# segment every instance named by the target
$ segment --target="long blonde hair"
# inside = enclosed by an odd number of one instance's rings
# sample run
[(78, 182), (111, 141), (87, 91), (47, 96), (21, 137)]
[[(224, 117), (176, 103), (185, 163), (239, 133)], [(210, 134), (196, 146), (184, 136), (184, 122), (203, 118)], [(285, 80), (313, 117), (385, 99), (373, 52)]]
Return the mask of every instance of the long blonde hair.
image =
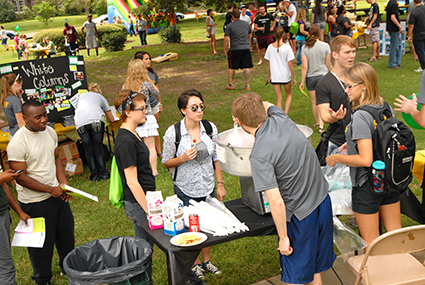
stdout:
[(124, 88), (127, 89), (131, 90), (135, 92), (139, 92), (140, 91), (141, 83), (146, 81), (151, 82), (152, 82), (149, 77), (148, 75), (148, 71), (145, 65), (141, 59), (132, 59), (129, 63), (128, 65), (126, 82), (125, 83)]
[(379, 106), (383, 105), (383, 100), (379, 92), (378, 81), (378, 77), (376, 72), (373, 67), (366, 63), (360, 62), (348, 69), (345, 73), (345, 77), (354, 83), (362, 83), (365, 85), (366, 89), (362, 95), (362, 104), (358, 101), (353, 101), (352, 109), (358, 109), (362, 105), (373, 105), (375, 104)]
[(301, 20), (306, 21), (306, 10), (304, 8), (300, 8), (297, 12), (296, 19), (295, 17), (295, 22), (298, 22), (301, 18)]

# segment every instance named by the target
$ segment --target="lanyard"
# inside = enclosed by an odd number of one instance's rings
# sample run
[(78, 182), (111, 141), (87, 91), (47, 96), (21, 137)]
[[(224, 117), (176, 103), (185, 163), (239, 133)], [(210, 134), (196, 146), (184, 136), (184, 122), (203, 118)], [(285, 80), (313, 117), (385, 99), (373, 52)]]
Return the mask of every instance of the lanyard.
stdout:
[(344, 86), (344, 85), (334, 71), (335, 70), (332, 70), (332, 74), (333, 74), (340, 84), (345, 94), (345, 90), (346, 88)]

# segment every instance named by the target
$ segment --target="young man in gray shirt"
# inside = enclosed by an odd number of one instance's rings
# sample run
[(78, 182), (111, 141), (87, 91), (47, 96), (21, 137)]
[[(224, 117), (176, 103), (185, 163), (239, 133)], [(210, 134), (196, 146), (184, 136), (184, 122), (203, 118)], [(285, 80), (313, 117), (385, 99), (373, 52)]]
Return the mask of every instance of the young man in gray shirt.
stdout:
[[(229, 78), (229, 83), (225, 89), (232, 90), (236, 89), (233, 83), (236, 69), (243, 69), (246, 83), (245, 90), (250, 90), (250, 71), (249, 69), (253, 67), (252, 63), (252, 59), (250, 51), (250, 43), (252, 35), (252, 31), (250, 25), (245, 22), (240, 20), (240, 10), (234, 9), (232, 13), (232, 22), (226, 26), (224, 42), (224, 51), (228, 59), (228, 64), (229, 68), (228, 72)], [(228, 51), (228, 44), (230, 40), (230, 48)]]
[(265, 191), (270, 204), (272, 216), (276, 226), (279, 237), (279, 249), (282, 272), (282, 281), (292, 284), (304, 284), (308, 283), (321, 284), (321, 272), (329, 269), (336, 258), (333, 249), (333, 227), (331, 203), (328, 193), (328, 185), (323, 175), (313, 147), (291, 119), (279, 108), (267, 102), (263, 102), (260, 96), (254, 92), (238, 96), (233, 103), (232, 112), (235, 121), (248, 133), (256, 137), (250, 158), (254, 187), (257, 192)]

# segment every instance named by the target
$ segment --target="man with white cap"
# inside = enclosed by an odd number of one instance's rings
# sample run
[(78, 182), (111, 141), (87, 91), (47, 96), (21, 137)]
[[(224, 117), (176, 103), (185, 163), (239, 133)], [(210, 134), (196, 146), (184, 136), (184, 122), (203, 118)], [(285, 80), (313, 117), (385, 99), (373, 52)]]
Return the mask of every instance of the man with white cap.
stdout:
[[(296, 7), (291, 2), (290, 4), (290, 0), (284, 0), (284, 4), (286, 11), (287, 16), (288, 14), (289, 19), (288, 24), (290, 28), (291, 26), (291, 24), (296, 21), (295, 20), (297, 13)], [(295, 53), (296, 42), (295, 39), (295, 35), (291, 33), (289, 33), (289, 36), (287, 33), (287, 38), (294, 53)]]

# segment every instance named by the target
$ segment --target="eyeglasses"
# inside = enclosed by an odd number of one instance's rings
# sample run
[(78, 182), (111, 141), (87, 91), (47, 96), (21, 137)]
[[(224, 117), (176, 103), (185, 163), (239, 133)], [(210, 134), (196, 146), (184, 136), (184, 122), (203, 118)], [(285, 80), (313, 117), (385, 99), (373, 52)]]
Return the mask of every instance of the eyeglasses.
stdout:
[(194, 112), (198, 111), (199, 107), (201, 111), (204, 111), (206, 107), (205, 104), (201, 103), (203, 104), (197, 105), (193, 105), (189, 107), (186, 108), (190, 108), (191, 111)]
[(144, 108), (136, 108), (131, 110), (134, 111), (139, 111), (146, 112), (147, 114), (148, 110), (146, 107), (142, 107)]
[(359, 84), (363, 84), (363, 82), (359, 83), (351, 85), (346, 86), (347, 89), (351, 89), (355, 87), (356, 86), (361, 85)]

